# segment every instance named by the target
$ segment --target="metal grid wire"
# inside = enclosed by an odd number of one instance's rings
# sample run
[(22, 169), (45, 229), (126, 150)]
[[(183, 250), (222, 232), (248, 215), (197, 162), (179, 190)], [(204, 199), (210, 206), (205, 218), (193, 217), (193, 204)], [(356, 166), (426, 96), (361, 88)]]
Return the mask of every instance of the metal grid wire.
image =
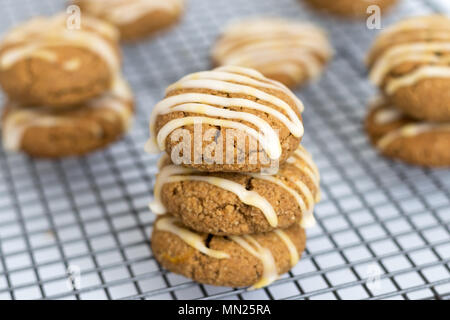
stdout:
[[(344, 22), (318, 16), (307, 10), (296, 0), (188, 0), (189, 6), (183, 22), (175, 28), (151, 40), (124, 48), (124, 71), (134, 90), (138, 101), (138, 112), (133, 130), (125, 139), (106, 150), (86, 157), (54, 161), (33, 160), (23, 155), (7, 154), (0, 149), (0, 299), (284, 299), (437, 299), (450, 297), (450, 172), (443, 170), (423, 170), (381, 158), (368, 142), (362, 128), (367, 102), (375, 93), (368, 83), (363, 58), (376, 32), (367, 30), (364, 24)], [(234, 18), (256, 14), (274, 15), (315, 21), (328, 29), (337, 52), (335, 58), (320, 81), (297, 92), (305, 103), (305, 145), (313, 154), (323, 177), (323, 199), (315, 211), (318, 223), (315, 228), (308, 230), (307, 250), (299, 264), (270, 287), (255, 291), (238, 290), (201, 285), (161, 269), (152, 255), (149, 239), (154, 218), (146, 206), (151, 199), (157, 158), (144, 154), (143, 146), (148, 136), (148, 118), (152, 107), (163, 95), (165, 87), (188, 73), (209, 68), (209, 49), (225, 23)], [(50, 14), (64, 9), (64, 1), (50, 0), (1, 0), (0, 30), (5, 31), (13, 24), (39, 14)], [(382, 22), (387, 25), (403, 17), (435, 11), (431, 1), (407, 0)], [(68, 277), (68, 270), (80, 269), (81, 277)], [(367, 278), (378, 274), (381, 281), (368, 283)], [(73, 289), (78, 279), (82, 287)]]

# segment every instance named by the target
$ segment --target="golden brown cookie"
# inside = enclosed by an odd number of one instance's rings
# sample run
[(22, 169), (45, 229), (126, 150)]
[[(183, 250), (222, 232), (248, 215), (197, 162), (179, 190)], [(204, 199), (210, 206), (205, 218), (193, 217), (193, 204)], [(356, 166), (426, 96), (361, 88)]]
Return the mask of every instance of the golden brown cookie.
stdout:
[(327, 61), (331, 58), (333, 51), (328, 40), (327, 36), (323, 30), (313, 25), (299, 22), (280, 19), (266, 18), (258, 18), (236, 22), (227, 27), (212, 50), (212, 57), (214, 64), (218, 66), (227, 65), (236, 65), (256, 69), (267, 77), (281, 82), (290, 87), (302, 84), (308, 81), (319, 77)]
[(286, 164), (282, 165), (277, 174), (272, 176), (256, 173), (206, 173), (174, 165), (164, 160), (155, 184), (154, 193), (155, 200), (149, 206), (155, 214), (164, 214), (168, 213), (176, 217), (186, 226), (196, 231), (220, 235), (238, 235), (258, 233), (271, 231), (276, 228), (286, 228), (296, 223), (301, 223), (305, 227), (314, 224), (313, 212), (314, 204), (320, 200), (319, 172), (310, 155), (304, 148), (300, 147)]
[(305, 248), (306, 237), (303, 229), (297, 223), (284, 231), (279, 229), (272, 232), (253, 235), (239, 236), (214, 236), (202, 233), (196, 233), (184, 227), (174, 218), (164, 216), (156, 220), (153, 230), (151, 245), (154, 256), (161, 265), (171, 271), (183, 275), (201, 283), (220, 286), (241, 287), (251, 286), (256, 289), (269, 285), (282, 274), (288, 271), (297, 263)]
[(2, 136), (4, 149), (8, 151), (22, 151), (32, 156), (52, 158), (80, 155), (102, 148), (118, 139), (128, 130), (133, 112), (133, 100), (131, 92), (126, 83), (119, 76), (112, 88), (101, 96), (90, 100), (80, 105), (70, 109), (58, 110), (40, 107), (29, 108), (19, 106), (12, 102), (8, 103), (3, 113), (2, 122)]
[(450, 167), (450, 123), (440, 123), (422, 122), (411, 118), (402, 113), (398, 108), (393, 107), (383, 99), (378, 99), (373, 105), (367, 117), (365, 126), (371, 141), (380, 151), (380, 152), (388, 157), (401, 160), (414, 165), (418, 165), (428, 167)]
[(120, 57), (117, 46), (118, 32), (113, 26), (99, 20), (85, 16), (81, 20), (80, 30), (75, 25), (68, 29), (68, 15), (62, 14), (51, 17), (41, 17), (35, 18), (13, 29), (7, 33), (0, 45), (0, 83), (11, 100), (30, 107), (43, 105), (57, 108), (75, 105), (100, 95), (111, 87), (112, 82), (120, 67)]
[(175, 23), (179, 19), (182, 14), (184, 5), (184, 0), (74, 0), (73, 3), (81, 7), (82, 13), (86, 13), (105, 20), (116, 26), (120, 31), (122, 40), (128, 41), (135, 40), (150, 35)]
[(303, 108), (301, 101), (287, 88), (279, 82), (266, 78), (257, 71), (240, 67), (226, 66), (209, 71), (190, 74), (167, 88), (166, 98), (154, 107), (150, 121), (151, 137), (145, 149), (149, 152), (167, 151), (174, 163), (204, 171), (253, 172), (276, 166), (285, 162), (299, 146), (303, 133), (303, 127), (301, 115)]
[(381, 9), (381, 13), (384, 13), (390, 9), (398, 0), (304, 0), (306, 3), (315, 9), (344, 17), (355, 18), (364, 18), (373, 13), (373, 11), (368, 12), (368, 8), (370, 11), (370, 6), (376, 5)]
[(377, 39), (369, 55), (367, 60), (370, 71), (370, 78), (373, 83), (380, 87), (382, 91), (394, 105), (410, 116), (422, 120), (434, 122), (450, 122), (450, 19), (444, 16), (436, 15), (417, 17), (404, 20), (385, 30)]

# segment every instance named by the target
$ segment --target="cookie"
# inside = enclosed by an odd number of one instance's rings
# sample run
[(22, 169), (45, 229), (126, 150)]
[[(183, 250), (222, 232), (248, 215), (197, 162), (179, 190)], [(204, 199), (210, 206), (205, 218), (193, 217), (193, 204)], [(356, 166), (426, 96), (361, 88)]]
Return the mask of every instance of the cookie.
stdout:
[(381, 88), (382, 92), (394, 105), (413, 118), (433, 122), (450, 122), (450, 46), (448, 42), (450, 38), (450, 19), (444, 16), (436, 15), (425, 16), (407, 19), (398, 23), (382, 32), (375, 42), (367, 60), (370, 71), (370, 78), (373, 83)]
[(69, 19), (65, 13), (50, 17), (41, 17), (35, 18), (13, 29), (7, 33), (0, 45), (0, 84), (11, 100), (30, 107), (44, 105), (49, 107), (58, 108), (72, 106), (98, 96), (110, 88), (114, 79), (120, 68), (120, 56), (117, 42), (119, 34), (116, 28), (100, 20), (84, 16), (81, 20), (80, 30), (75, 25), (68, 29)]
[(297, 264), (305, 248), (306, 235), (303, 229), (297, 224), (285, 230), (278, 229), (272, 232), (253, 235), (235, 236), (214, 236), (203, 233), (196, 233), (182, 226), (174, 217), (163, 217), (156, 220), (153, 229), (151, 245), (154, 256), (161, 265), (172, 272), (183, 275), (201, 283), (219, 286), (260, 288), (268, 285)]
[(257, 18), (233, 23), (226, 29), (212, 50), (213, 63), (218, 66), (229, 65), (234, 65), (252, 68), (259, 71), (267, 77), (281, 82), (290, 87), (303, 84), (308, 81), (319, 77), (327, 61), (331, 58), (333, 51), (324, 30), (311, 24), (279, 19)]
[(72, 2), (79, 6), (82, 12), (105, 20), (116, 26), (120, 31), (121, 39), (127, 41), (136, 40), (154, 33), (160, 30), (168, 27), (176, 22), (182, 14), (184, 5), (184, 0), (77, 0)]
[(372, 106), (366, 120), (366, 129), (371, 141), (381, 153), (388, 157), (401, 160), (410, 164), (428, 167), (450, 167), (450, 123), (435, 123), (419, 121), (409, 117), (383, 99), (378, 99)]
[(4, 149), (8, 151), (22, 151), (32, 156), (38, 157), (55, 158), (80, 155), (102, 148), (118, 139), (128, 130), (133, 112), (133, 98), (127, 84), (118, 76), (112, 88), (101, 96), (88, 101), (79, 106), (70, 109), (56, 110), (43, 107), (37, 108), (22, 107), (12, 102), (8, 103), (4, 111), (2, 119), (2, 137)]
[(174, 165), (164, 160), (154, 188), (154, 200), (150, 205), (151, 210), (156, 214), (164, 214), (168, 213), (176, 217), (186, 226), (196, 231), (220, 235), (238, 235), (258, 233), (271, 231), (276, 228), (287, 228), (293, 224), (301, 222), (304, 227), (314, 224), (313, 212), (314, 206), (320, 199), (319, 172), (310, 155), (304, 148), (300, 147), (290, 159), (279, 169), (278, 173), (272, 176), (258, 173), (206, 173)]
[(150, 121), (151, 138), (146, 146), (147, 152), (153, 153), (166, 150), (175, 164), (193, 168), (203, 171), (256, 172), (266, 168), (273, 168), (285, 162), (299, 146), (304, 131), (301, 116), (303, 104), (292, 92), (279, 82), (266, 78), (260, 73), (254, 70), (240, 67), (224, 66), (213, 70), (191, 74), (167, 88), (166, 97), (154, 107)]
[(355, 18), (365, 18), (374, 13), (371, 7), (375, 5), (379, 7), (381, 13), (383, 14), (389, 10), (398, 0), (339, 0), (335, 1), (325, 0), (304, 0), (306, 4), (310, 5), (312, 8), (332, 14), (344, 17)]

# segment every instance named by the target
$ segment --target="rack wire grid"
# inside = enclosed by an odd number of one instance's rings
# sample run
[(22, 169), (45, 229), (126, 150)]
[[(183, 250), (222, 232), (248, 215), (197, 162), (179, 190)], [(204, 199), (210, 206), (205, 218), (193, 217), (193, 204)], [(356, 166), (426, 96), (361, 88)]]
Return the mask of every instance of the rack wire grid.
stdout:
[[(134, 128), (122, 141), (103, 151), (84, 157), (55, 161), (35, 160), (20, 154), (8, 154), (0, 149), (0, 299), (445, 299), (450, 297), (450, 171), (415, 168), (382, 158), (368, 142), (362, 127), (367, 102), (377, 93), (368, 83), (363, 58), (377, 31), (367, 30), (364, 23), (340, 21), (308, 11), (298, 0), (188, 0), (188, 8), (181, 24), (155, 38), (124, 47), (124, 72), (136, 95), (138, 108)], [(312, 153), (322, 173), (323, 199), (316, 209), (317, 226), (308, 231), (307, 249), (298, 265), (269, 287), (253, 291), (202, 285), (162, 269), (152, 255), (149, 240), (154, 218), (147, 206), (152, 197), (157, 158), (144, 153), (143, 147), (148, 135), (148, 119), (153, 105), (162, 98), (166, 86), (189, 73), (210, 68), (209, 51), (220, 31), (231, 19), (252, 15), (273, 15), (314, 21), (327, 28), (336, 50), (336, 56), (319, 82), (297, 91), (307, 108), (304, 116), (306, 134), (304, 144)], [(1, 0), (0, 30), (5, 31), (13, 25), (30, 17), (65, 10), (65, 1)], [(429, 13), (440, 9), (430, 1), (407, 0), (382, 21), (385, 26), (406, 16)]]

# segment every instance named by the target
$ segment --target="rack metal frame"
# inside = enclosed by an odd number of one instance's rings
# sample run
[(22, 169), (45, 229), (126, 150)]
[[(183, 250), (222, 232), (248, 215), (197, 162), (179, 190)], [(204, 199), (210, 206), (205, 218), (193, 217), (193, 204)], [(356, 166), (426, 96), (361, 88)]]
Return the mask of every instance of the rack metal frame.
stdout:
[[(31, 159), (21, 154), (9, 154), (0, 149), (0, 299), (450, 299), (450, 172), (446, 170), (430, 170), (412, 167), (380, 157), (368, 141), (362, 127), (368, 101), (376, 94), (368, 82), (363, 59), (378, 30), (368, 30), (363, 23), (341, 21), (309, 11), (297, 0), (188, 0), (188, 9), (181, 24), (150, 40), (124, 47), (124, 72), (136, 95), (138, 108), (134, 128), (122, 141), (103, 151), (84, 157), (53, 161)], [(153, 258), (149, 241), (154, 217), (146, 206), (151, 199), (157, 159), (144, 153), (143, 146), (148, 136), (148, 119), (152, 107), (163, 95), (165, 87), (188, 73), (210, 68), (209, 51), (223, 26), (233, 18), (262, 14), (284, 16), (300, 20), (311, 20), (327, 28), (336, 50), (336, 56), (319, 82), (295, 91), (305, 103), (305, 145), (314, 156), (322, 175), (323, 199), (315, 211), (317, 226), (309, 230), (307, 249), (298, 265), (271, 286), (256, 291), (206, 286), (163, 270)], [(0, 30), (5, 31), (16, 23), (39, 14), (50, 14), (64, 9), (64, 1), (1, 0)], [(407, 0), (383, 20), (383, 27), (407, 16), (439, 11), (432, 1)]]

